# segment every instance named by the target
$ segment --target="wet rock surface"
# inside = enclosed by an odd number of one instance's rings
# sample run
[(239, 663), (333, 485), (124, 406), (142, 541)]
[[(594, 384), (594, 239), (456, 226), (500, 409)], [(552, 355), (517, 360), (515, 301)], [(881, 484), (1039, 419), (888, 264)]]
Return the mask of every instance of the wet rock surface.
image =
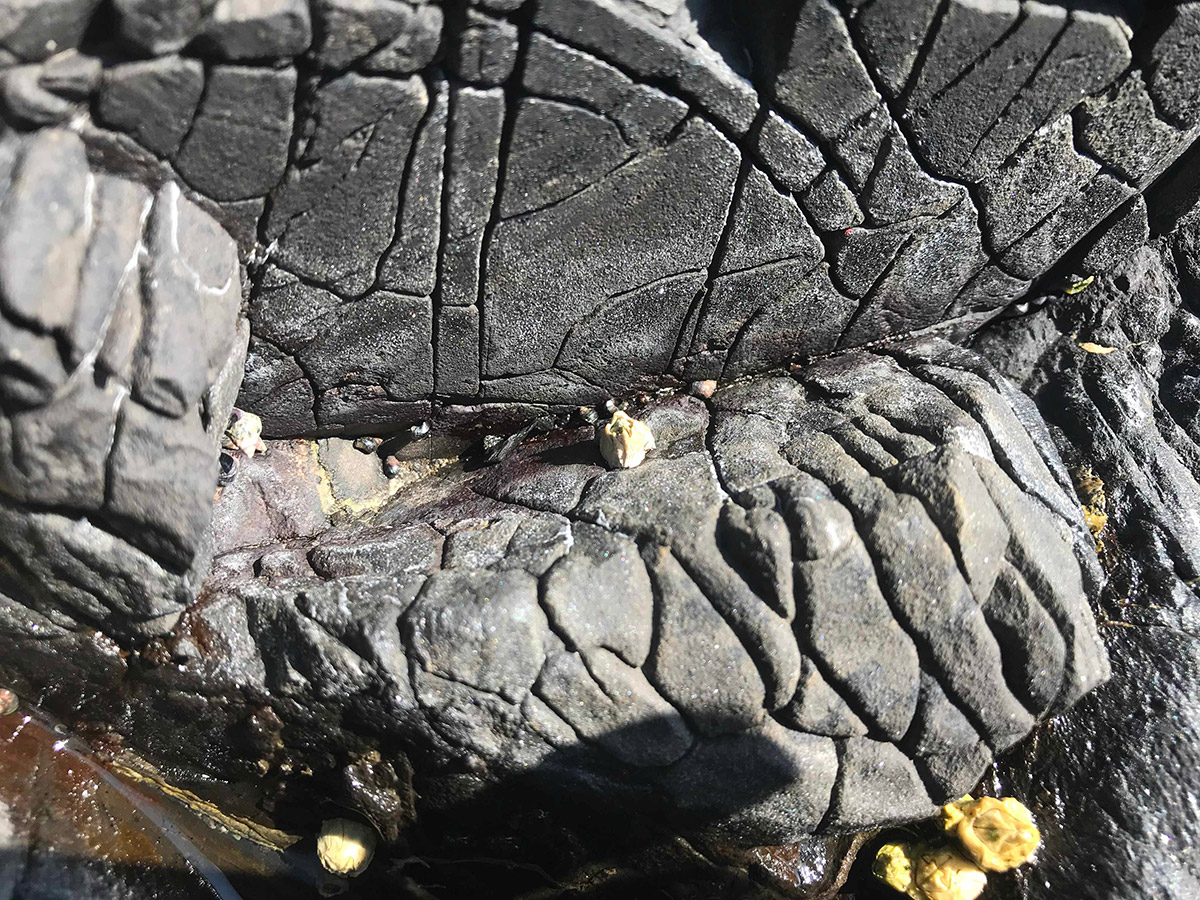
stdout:
[[(384, 840), (370, 889), (414, 896), (614, 896), (875, 896), (854, 851), (877, 827), (919, 819), (982, 778), (1031, 804), (1047, 841), (1037, 868), (994, 885), (1000, 896), (1190, 897), (1197, 893), (1195, 625), (1200, 503), (1197, 170), (1200, 5), (809, 1), (793, 3), (612, 0), (292, 0), (192, 2), (53, 0), (0, 11), (0, 678), (106, 745), (116, 741), (225, 812), (311, 832), (346, 809), (371, 821)], [(611, 397), (651, 426), (657, 447), (637, 469), (608, 471), (594, 434)], [(217, 455), (235, 395), (275, 439), (267, 456)]]
[[(138, 656), (137, 693), (171, 692), (190, 740), (156, 740), (150, 753), (173, 772), (260, 775), (309, 767), (317, 777), (338, 779), (339, 763), (372, 749), (392, 771), (404, 771), (425, 815), (466, 806), (514, 781), (539, 795), (561, 791), (602, 809), (615, 804), (710, 844), (784, 844), (817, 832), (850, 831), (922, 817), (975, 785), (995, 753), (1023, 738), (1038, 719), (1065, 709), (1109, 674), (1085, 597), (1101, 575), (1079, 506), (1045, 429), (1022, 421), (1028, 403), (976, 355), (936, 340), (897, 346), (888, 354), (851, 353), (798, 372), (718, 389), (709, 401), (679, 396), (651, 403), (639, 415), (656, 433), (659, 448), (637, 469), (605, 471), (591, 427), (533, 436), (492, 467), (455, 466), (409, 485), (395, 502), (351, 526), (318, 522), (320, 457), (281, 445), (246, 462), (215, 504), (221, 548), (198, 601), (174, 630)], [(270, 740), (229, 745), (214, 759), (215, 731), (240, 730), (263, 715), (266, 707), (279, 726)], [(272, 497), (274, 532), (264, 533), (259, 515), (240, 515), (246, 494)], [(300, 472), (292, 499), (271, 487), (290, 467)], [(128, 717), (140, 704), (126, 690), (112, 700)], [(17, 626), (9, 633), (23, 654), (30, 652)]]
[(1181, 300), (1175, 273), (1194, 263), (1191, 225), (1172, 238), (1146, 247), (1082, 293), (990, 332), (979, 342), (1039, 404), (1069, 466), (1086, 467), (1102, 480), (1108, 521), (1095, 540), (1109, 579), (1098, 601), (1099, 629), (1115, 668), (1111, 681), (1001, 766), (997, 776), (1053, 812), (1044, 829), (1046, 860), (1022, 887), (1021, 896), (1052, 896), (1054, 885), (1085, 879), (1099, 895), (1186, 897), (1200, 889), (1194, 857), (1187, 838), (1195, 818), (1190, 806), (1198, 787), (1194, 768), (1200, 688), (1195, 675), (1198, 555), (1196, 514), (1200, 493), (1194, 393), (1186, 387), (1200, 346), (1194, 294)]

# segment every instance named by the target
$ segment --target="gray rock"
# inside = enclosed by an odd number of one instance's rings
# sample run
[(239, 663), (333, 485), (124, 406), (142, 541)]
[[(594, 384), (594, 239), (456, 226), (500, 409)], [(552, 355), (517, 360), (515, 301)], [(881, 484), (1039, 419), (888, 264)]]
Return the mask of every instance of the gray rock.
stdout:
[(207, 20), (212, 14), (218, 0), (200, 0), (194, 3), (175, 3), (168, 0), (115, 0), (114, 5), (118, 16), (120, 36), (137, 49), (156, 57), (180, 50), (201, 32)]
[(544, 602), (552, 627), (571, 647), (587, 653), (593, 649), (606, 648), (632, 667), (646, 664), (654, 631), (652, 585), (634, 542), (594, 526), (579, 524), (571, 527), (573, 544), (567, 554), (550, 568), (544, 580)]
[(533, 686), (541, 669), (549, 634), (546, 618), (537, 602), (537, 581), (525, 573), (511, 571), (500, 573), (448, 570), (432, 574), (405, 619), (403, 628), (405, 644), (416, 663), (427, 671), (479, 691), (496, 694), (517, 703)]
[(225, 201), (240, 200), (263, 195), (276, 186), (283, 178), (292, 131), (293, 100), (297, 84), (293, 69), (273, 70), (253, 67), (215, 66), (208, 74), (200, 106), (174, 160), (181, 174), (190, 186), (213, 199)]
[(201, 35), (202, 44), (220, 58), (232, 60), (247, 60), (298, 56), (307, 50), (312, 39), (312, 29), (308, 4), (302, 0), (217, 0), (211, 17)]
[(691, 747), (692, 737), (680, 713), (658, 694), (641, 670), (620, 660), (603, 648), (592, 651), (585, 660), (576, 653), (561, 653), (548, 659), (534, 689), (538, 696), (559, 713), (584, 740), (594, 741), (622, 762), (638, 766), (666, 766), (676, 761)]

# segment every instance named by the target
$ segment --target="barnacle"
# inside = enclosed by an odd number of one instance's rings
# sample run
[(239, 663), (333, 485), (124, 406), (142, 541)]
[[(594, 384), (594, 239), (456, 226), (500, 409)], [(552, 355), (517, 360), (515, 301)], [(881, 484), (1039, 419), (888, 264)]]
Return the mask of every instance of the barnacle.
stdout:
[(927, 849), (917, 856), (913, 866), (913, 878), (912, 885), (919, 893), (908, 892), (910, 896), (930, 900), (975, 900), (987, 885), (987, 874), (952, 847), (943, 845)]
[(252, 458), (256, 452), (266, 453), (267, 447), (261, 439), (262, 423), (260, 416), (234, 408), (231, 422), (227, 429), (225, 447), (233, 449), (238, 449), (248, 457)]
[(915, 900), (975, 900), (987, 884), (987, 876), (980, 868), (947, 843), (940, 842), (933, 844), (910, 844), (891, 843), (883, 845), (876, 854), (872, 869), (874, 876), (885, 884)]
[(611, 420), (603, 428), (600, 437), (600, 451), (606, 462), (613, 468), (633, 468), (641, 464), (649, 450), (655, 449), (655, 442), (652, 432), (645, 422), (633, 418), (622, 411), (618, 410), (613, 413)]
[(942, 823), (944, 830), (956, 837), (968, 855), (982, 868), (990, 871), (1001, 872), (1014, 868), (1028, 861), (1040, 844), (1040, 834), (1033, 821), (1031, 813), (1020, 801), (1010, 797), (999, 799), (985, 796), (976, 800), (967, 795), (960, 800), (945, 806), (942, 811)]
[(0, 688), (0, 716), (7, 716), (18, 710), (19, 702), (17, 695), (12, 691), (6, 688)]
[(910, 852), (911, 848), (908, 844), (889, 843), (882, 846), (877, 852), (872, 868), (873, 875), (885, 884), (902, 893), (910, 893), (913, 877), (912, 870), (913, 862)]
[(339, 875), (356, 876), (365, 871), (373, 857), (376, 844), (375, 832), (370, 826), (358, 821), (341, 818), (324, 821), (317, 842), (318, 857), (323, 867), (328, 871)]
[(1085, 466), (1075, 469), (1072, 473), (1076, 489), (1082, 503), (1085, 521), (1091, 533), (1098, 543), (1100, 534), (1108, 523), (1107, 506), (1107, 499), (1102, 479), (1093, 473), (1090, 467)]

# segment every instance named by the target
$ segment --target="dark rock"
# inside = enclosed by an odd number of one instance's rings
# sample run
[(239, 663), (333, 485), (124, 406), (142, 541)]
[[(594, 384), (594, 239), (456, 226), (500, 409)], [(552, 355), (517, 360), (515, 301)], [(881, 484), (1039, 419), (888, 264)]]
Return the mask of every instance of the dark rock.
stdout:
[(671, 554), (663, 548), (648, 564), (656, 589), (655, 630), (658, 639), (648, 663), (648, 674), (655, 685), (702, 733), (713, 735), (741, 732), (764, 721), (765, 693), (753, 659), (740, 643), (737, 636)]
[(349, 383), (382, 384), (392, 399), (418, 399), (433, 392), (433, 332), (431, 302), (424, 298), (414, 298), (379, 290), (365, 298), (339, 306), (307, 327), (315, 337), (297, 350), (296, 359), (318, 392)]
[(262, 195), (277, 185), (283, 177), (292, 131), (293, 100), (296, 89), (296, 73), (292, 69), (273, 70), (250, 67), (216, 66), (208, 74), (201, 104), (175, 158), (175, 164), (188, 184), (213, 199), (226, 201), (239, 200)]
[(319, 123), (278, 191), (266, 219), (265, 235), (277, 244), (273, 257), (282, 267), (326, 286), (337, 293), (357, 297), (373, 285), (379, 257), (389, 245), (396, 220), (399, 192), (408, 156), (430, 99), (420, 79), (369, 78), (349, 72), (312, 88), (311, 102)]
[[(568, 645), (586, 654), (594, 649), (606, 648), (630, 665), (640, 667), (646, 663), (654, 631), (652, 585), (635, 543), (596, 526), (580, 524), (570, 527), (573, 544), (569, 552), (549, 569), (545, 581), (545, 606), (552, 626)], [(595, 589), (598, 584), (609, 586), (603, 594)]]
[(665, 766), (677, 761), (691, 746), (692, 738), (682, 716), (647, 680), (641, 670), (622, 661), (609, 651), (599, 647), (584, 660), (578, 653), (561, 653), (546, 660), (534, 692), (568, 722), (583, 739), (597, 742), (617, 759), (637, 766)]
[(417, 663), (428, 672), (483, 692), (499, 694), (510, 701), (518, 701), (533, 685), (541, 669), (550, 630), (537, 601), (537, 582), (530, 576), (519, 572), (491, 573), (449, 570), (432, 575), (404, 621), (404, 640)]
[[(1196, 3), (1105, 9), (1004, 1), (978, 3), (485, 0), (452, 7), (416, 0), (122, 0), (99, 15), (93, 2), (0, 3), (0, 674), (82, 726), (111, 728), (160, 772), (241, 817), (309, 833), (329, 805), (374, 818), (396, 855), (429, 861), (432, 871), (375, 865), (363, 889), (383, 896), (434, 883), (443, 896), (525, 896), (538, 890), (644, 893), (705, 862), (705, 886), (669, 888), (682, 896), (751, 896), (740, 845), (906, 821), (975, 786), (996, 753), (1038, 730), (998, 764), (999, 783), (1033, 804), (1047, 841), (1038, 874), (994, 878), (992, 889), (1033, 900), (1068, 883), (1088, 895), (1190, 896), (1193, 693), (1187, 674), (1200, 556), (1196, 288)], [(240, 407), (262, 414), (267, 436), (337, 438), (275, 445), (218, 481), (219, 444), (241, 381)], [(616, 407), (648, 421), (658, 446), (638, 469), (605, 470), (594, 429)], [(817, 883), (858, 895), (852, 845), (819, 842)], [(395, 436), (372, 457), (351, 448), (353, 435)], [(1081, 515), (1102, 482), (1107, 523)], [(958, 346), (995, 315), (977, 345), (997, 366)]]
[(1134, 69), (1118, 81), (1106, 92), (1085, 101), (1078, 109), (1080, 143), (1085, 151), (1114, 169), (1123, 178), (1136, 186), (1151, 180), (1165, 169), (1187, 145), (1184, 133), (1158, 118), (1141, 72)]
[(92, 16), (99, 4), (98, 0), (50, 0), (50, 2), (30, 3), (19, 0), (9, 0), (0, 10), (0, 47), (21, 59), (32, 61), (41, 60), (77, 46), (82, 39)]
[[(182, 195), (172, 182), (157, 194), (149, 219), (146, 238), (151, 257), (143, 280), (145, 295), (141, 336), (134, 367), (133, 396), (167, 416), (181, 417), (194, 408), (207, 383), (215, 379), (234, 336), (239, 303), (240, 283), (236, 249), (228, 235)], [(198, 292), (199, 299), (184, 307), (170, 301), (184, 291)], [(194, 353), (200, 336), (202, 353)]]
[(71, 131), (47, 130), (22, 143), (22, 151), (6, 191), (5, 212), (15, 221), (21, 221), (25, 227), (6, 230), (0, 243), (0, 305), (14, 321), (28, 323), (41, 333), (64, 328), (70, 322), (84, 255), (90, 235), (91, 195), (88, 187), (89, 173), (82, 143)]
[(481, 14), (473, 9), (468, 9), (465, 26), (461, 29), (450, 62), (456, 75), (468, 83), (491, 85), (502, 83), (510, 77), (516, 64), (517, 50), (517, 27), (510, 22)]
[(169, 0), (113, 0), (119, 20), (119, 31), (122, 37), (137, 49), (154, 56), (162, 55), (180, 50), (201, 32), (207, 19), (212, 15), (217, 0), (199, 0), (193, 3), (176, 3)]
[(230, 60), (246, 60), (298, 56), (308, 49), (312, 36), (309, 7), (305, 0), (217, 0), (210, 19), (201, 35), (202, 47), (209, 48), (218, 57)]
[(855, 226), (863, 222), (863, 215), (854, 197), (835, 170), (829, 168), (817, 178), (801, 197), (801, 204), (812, 219), (816, 227), (825, 231), (839, 230)]
[(1183, 127), (1190, 127), (1200, 120), (1200, 95), (1196, 87), (1200, 80), (1200, 7), (1193, 3), (1180, 3), (1164, 14), (1168, 20), (1166, 27), (1154, 42), (1149, 54), (1150, 59), (1148, 88), (1156, 102), (1156, 106), (1163, 111), (1168, 119)]

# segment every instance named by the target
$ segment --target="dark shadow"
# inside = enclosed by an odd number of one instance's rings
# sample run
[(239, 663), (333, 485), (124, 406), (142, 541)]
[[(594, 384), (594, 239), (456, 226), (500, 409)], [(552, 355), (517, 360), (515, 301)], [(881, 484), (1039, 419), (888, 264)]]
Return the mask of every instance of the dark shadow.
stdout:
[[(815, 898), (837, 896), (849, 839), (814, 839), (765, 854), (711, 837), (719, 829), (733, 827), (746, 810), (809, 777), (765, 739), (746, 734), (726, 765), (698, 769), (686, 810), (672, 806), (651, 770), (624, 765), (594, 744), (553, 752), (528, 771), (489, 785), (467, 771), (444, 771), (413, 780), (419, 798), (417, 823), (381, 845), (365, 875), (347, 882), (332, 881), (316, 866), (314, 837), (323, 819), (354, 814), (329, 799), (336, 791), (318, 775), (293, 777), (274, 801), (273, 826), (306, 837), (282, 854), (213, 828), (210, 821), (154, 789), (116, 779), (75, 750), (84, 746), (72, 738), (65, 749), (54, 750), (59, 733), (34, 726), (18, 743), (0, 741), (0, 766), (14, 776), (0, 786), (0, 839), (9, 830), (14, 837), (0, 841), (0, 900), (130, 900), (210, 898), (245, 900), (316, 897), (340, 887), (345, 897), (454, 900), (458, 898), (594, 897), (627, 899), (672, 897), (706, 900), (761, 896), (763, 884), (778, 887), (790, 879), (792, 895)], [(601, 737), (633, 748), (661, 738), (664, 723), (650, 720)], [(104, 834), (100, 852), (80, 852), (94, 837), (93, 828)], [(6, 738), (16, 716), (1, 720)], [(32, 774), (24, 782), (14, 778), (22, 767)]]

